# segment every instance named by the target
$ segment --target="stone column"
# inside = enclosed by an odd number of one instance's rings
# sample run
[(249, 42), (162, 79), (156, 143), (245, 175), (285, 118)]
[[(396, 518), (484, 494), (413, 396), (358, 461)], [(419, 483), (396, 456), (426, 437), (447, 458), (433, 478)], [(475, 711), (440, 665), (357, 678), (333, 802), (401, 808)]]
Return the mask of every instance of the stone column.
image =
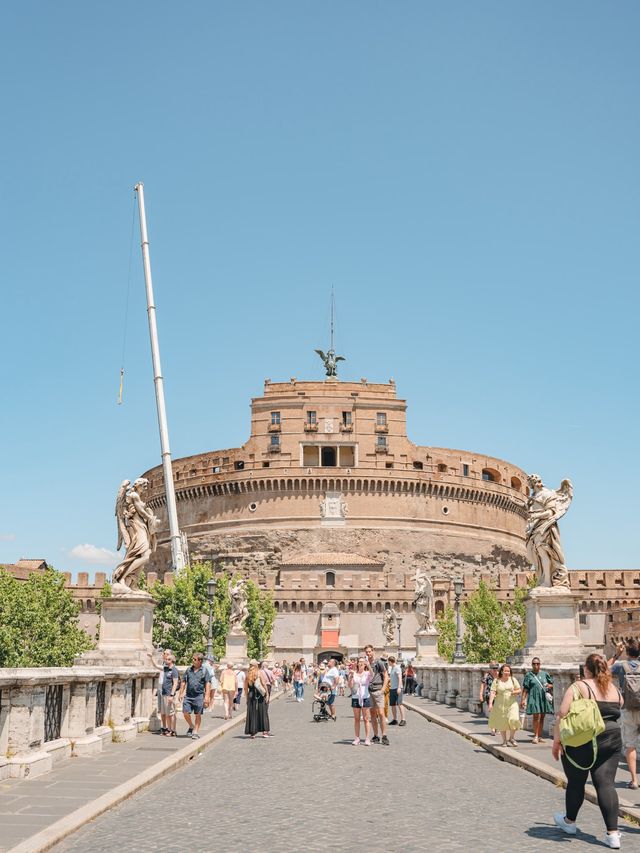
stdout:
[(437, 686), (436, 701), (440, 703), (444, 703), (447, 695), (447, 668), (444, 667), (438, 670)]
[(468, 706), (470, 699), (470, 671), (465, 667), (460, 669), (459, 676), (459, 681), (458, 694), (455, 701), (456, 707), (461, 710), (468, 710)]
[(468, 710), (473, 713), (478, 714), (482, 713), (483, 708), (482, 704), (479, 700), (480, 688), (482, 681), (482, 671), (483, 669), (481, 665), (473, 665), (470, 674), (470, 682), (468, 706)]
[(34, 778), (49, 771), (53, 763), (51, 755), (44, 751), (44, 720), (45, 686), (14, 687), (9, 691), (9, 704), (7, 746), (9, 771), (12, 778)]
[(429, 671), (428, 698), (435, 701), (437, 696), (438, 690), (438, 676), (439, 670), (433, 666)]
[(131, 720), (130, 709), (130, 690), (130, 682), (122, 679), (112, 681), (112, 689), (110, 707), (110, 718), (112, 729), (114, 742), (123, 742), (133, 739), (137, 734), (137, 725)]
[[(93, 733), (94, 726), (91, 724), (91, 731), (87, 732), (87, 684), (82, 681), (72, 683), (70, 689), (70, 699), (67, 732), (67, 737), (70, 739), (73, 755), (78, 756), (90, 755), (102, 751), (102, 739)], [(94, 686), (94, 702), (93, 706), (95, 719), (95, 684)]]
[(446, 675), (446, 695), (445, 700), (446, 704), (453, 706), (456, 704), (456, 698), (458, 691), (458, 673), (456, 669), (453, 665), (448, 667)]

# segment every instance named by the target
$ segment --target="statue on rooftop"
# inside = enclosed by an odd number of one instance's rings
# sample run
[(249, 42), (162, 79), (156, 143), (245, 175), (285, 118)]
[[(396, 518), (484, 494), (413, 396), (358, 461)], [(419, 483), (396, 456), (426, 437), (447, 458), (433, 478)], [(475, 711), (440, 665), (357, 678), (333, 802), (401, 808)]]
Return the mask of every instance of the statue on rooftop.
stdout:
[(334, 349), (330, 348), (326, 354), (321, 349), (316, 349), (315, 351), (320, 357), (324, 365), (327, 377), (337, 377), (337, 362), (346, 360), (341, 356), (336, 356)]
[(146, 592), (137, 588), (140, 574), (156, 547), (156, 532), (158, 520), (142, 499), (141, 494), (148, 486), (148, 480), (139, 477), (131, 486), (130, 480), (124, 480), (119, 487), (115, 508), (118, 530), (117, 551), (124, 545), (126, 549), (124, 559), (114, 570), (112, 580), (112, 596), (133, 595), (147, 596)]
[(536, 473), (527, 478), (531, 493), (527, 503), (528, 519), (526, 530), (526, 542), (527, 554), (536, 572), (539, 587), (570, 587), (569, 576), (561, 543), (557, 521), (567, 512), (572, 500), (573, 490), (571, 482), (567, 479), (563, 480), (559, 490), (548, 489)]

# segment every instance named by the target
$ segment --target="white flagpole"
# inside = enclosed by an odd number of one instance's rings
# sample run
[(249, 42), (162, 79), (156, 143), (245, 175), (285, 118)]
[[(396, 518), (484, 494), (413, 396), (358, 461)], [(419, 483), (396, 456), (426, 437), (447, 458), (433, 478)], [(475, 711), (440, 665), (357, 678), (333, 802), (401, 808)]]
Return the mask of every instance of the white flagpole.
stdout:
[(146, 290), (148, 320), (151, 346), (155, 390), (166, 498), (167, 511), (169, 524), (172, 564), (173, 571), (184, 568), (184, 559), (181, 536), (178, 524), (175, 492), (173, 478), (164, 393), (164, 387), (160, 361), (159, 346), (156, 319), (156, 311), (153, 292), (145, 209), (143, 184), (139, 182), (135, 187), (138, 201), (142, 253)]

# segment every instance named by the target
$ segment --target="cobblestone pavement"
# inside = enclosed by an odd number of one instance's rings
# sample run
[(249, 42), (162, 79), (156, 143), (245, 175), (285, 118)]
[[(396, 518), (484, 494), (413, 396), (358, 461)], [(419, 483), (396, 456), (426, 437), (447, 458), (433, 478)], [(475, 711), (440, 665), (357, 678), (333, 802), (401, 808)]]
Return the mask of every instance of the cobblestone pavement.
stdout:
[[(104, 815), (55, 848), (56, 852), (109, 853), (118, 848), (131, 853), (144, 851), (249, 851), (253, 850), (321, 853), (397, 851), (405, 853), (435, 849), (445, 851), (544, 851), (571, 847), (573, 852), (604, 849), (601, 813), (586, 802), (579, 817), (580, 835), (570, 839), (552, 825), (552, 814), (563, 807), (564, 792), (527, 772), (500, 761), (464, 739), (410, 712), (406, 728), (390, 728), (391, 746), (354, 747), (349, 701), (338, 699), (338, 722), (313, 723), (310, 704), (281, 699), (270, 709), (274, 738), (249, 741), (237, 729), (191, 763)], [(640, 850), (640, 829), (623, 824), (623, 848)]]
[[(109, 743), (99, 754), (62, 761), (48, 773), (34, 779), (11, 779), (0, 781), (0, 853), (8, 849), (77, 809), (135, 776), (139, 773), (193, 742), (182, 737), (168, 738), (146, 732), (125, 743)], [(204, 714), (201, 732), (204, 734), (224, 724), (222, 703), (216, 703), (212, 713)], [(187, 726), (179, 713), (177, 725), (178, 735), (186, 734)], [(243, 730), (243, 724), (239, 723), (239, 730)]]

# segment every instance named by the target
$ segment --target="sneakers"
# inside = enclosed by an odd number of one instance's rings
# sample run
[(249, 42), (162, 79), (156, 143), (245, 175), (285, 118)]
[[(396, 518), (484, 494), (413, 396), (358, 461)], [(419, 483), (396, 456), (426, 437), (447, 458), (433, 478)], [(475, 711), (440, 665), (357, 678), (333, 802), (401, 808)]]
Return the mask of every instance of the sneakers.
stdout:
[(380, 738), (376, 735), (374, 735), (371, 739), (371, 743), (375, 744), (379, 744), (380, 742)]
[(402, 727), (402, 726), (406, 726), (406, 720), (402, 720), (399, 722), (399, 726)]
[(577, 834), (577, 827), (576, 823), (567, 823), (565, 819), (565, 813), (555, 813), (554, 816), (554, 820), (557, 826), (563, 830), (566, 834), (573, 835)]
[(387, 724), (390, 726), (398, 725), (398, 721), (394, 719)]
[(358, 737), (353, 740), (352, 743), (353, 746), (358, 746), (360, 743), (360, 738)]
[(620, 832), (610, 833), (612, 834), (607, 833), (604, 839), (605, 843), (609, 848), (616, 849), (620, 849), (621, 845), (621, 836)]
[(383, 735), (381, 740), (381, 744), (384, 745), (389, 745), (389, 741), (387, 736), (385, 735)]
[(187, 737), (191, 738), (191, 737), (193, 733), (193, 729), (191, 728), (190, 727), (187, 731)]
[(371, 741), (369, 739), (365, 739), (364, 744), (366, 746), (371, 746)]

